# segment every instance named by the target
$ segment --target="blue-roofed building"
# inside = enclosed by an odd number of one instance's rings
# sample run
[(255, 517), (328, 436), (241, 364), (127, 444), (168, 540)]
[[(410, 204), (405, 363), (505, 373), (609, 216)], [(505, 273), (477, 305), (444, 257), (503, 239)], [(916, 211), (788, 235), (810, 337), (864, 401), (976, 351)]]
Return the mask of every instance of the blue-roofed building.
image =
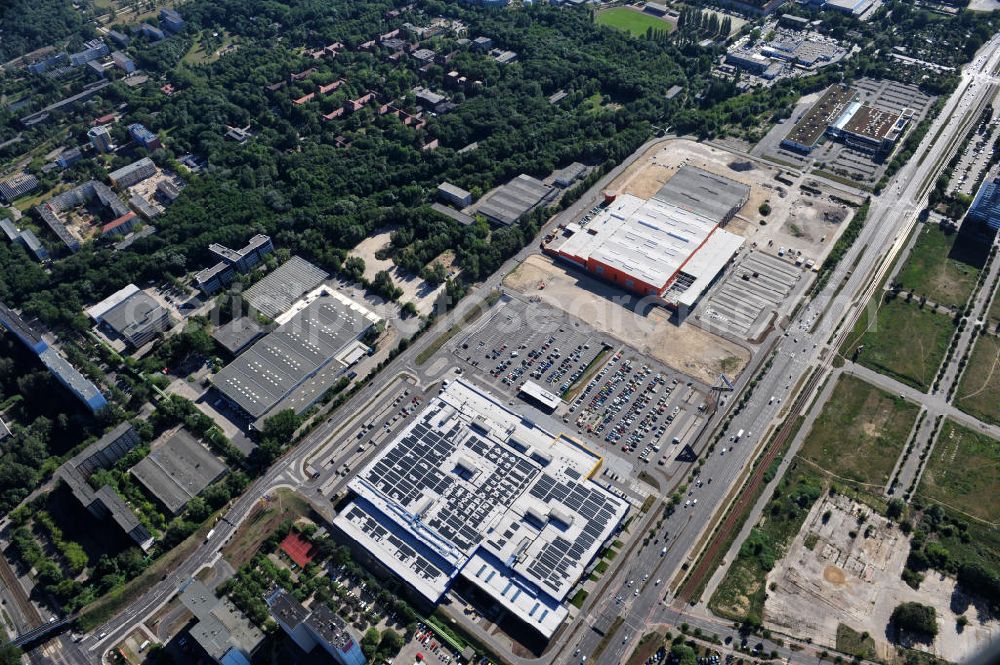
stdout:
[(72, 66), (81, 66), (99, 58), (106, 56), (111, 52), (109, 48), (101, 39), (96, 39), (85, 43), (82, 51), (70, 55), (70, 62)]
[(107, 400), (95, 384), (85, 377), (42, 338), (41, 334), (24, 321), (21, 316), (0, 302), (0, 326), (16, 336), (21, 343), (38, 357), (51, 374), (93, 413), (97, 413), (107, 405)]
[(128, 126), (128, 131), (133, 140), (140, 145), (148, 150), (155, 150), (163, 147), (157, 135), (153, 133), (140, 123), (134, 123)]
[(968, 219), (983, 225), (994, 231), (1000, 230), (1000, 176), (993, 176), (983, 182), (967, 214)]
[(25, 229), (20, 232), (18, 239), (24, 246), (29, 251), (35, 256), (36, 260), (42, 263), (47, 263), (50, 259), (48, 252), (44, 246), (31, 229)]
[(141, 23), (137, 30), (140, 34), (146, 37), (152, 41), (159, 41), (165, 39), (165, 33), (160, 29), (147, 23)]
[(135, 72), (137, 68), (133, 60), (126, 54), (120, 51), (114, 51), (111, 55), (116, 66), (123, 70), (127, 75)]
[(181, 16), (176, 10), (165, 8), (159, 12), (159, 23), (164, 29), (172, 33), (176, 33), (183, 29), (184, 22)]

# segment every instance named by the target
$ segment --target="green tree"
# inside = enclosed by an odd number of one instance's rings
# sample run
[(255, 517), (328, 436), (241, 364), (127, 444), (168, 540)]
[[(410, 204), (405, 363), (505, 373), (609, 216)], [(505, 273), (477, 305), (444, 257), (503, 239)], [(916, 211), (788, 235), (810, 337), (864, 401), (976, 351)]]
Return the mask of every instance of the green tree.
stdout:
[(925, 635), (933, 638), (938, 632), (935, 608), (915, 602), (907, 602), (899, 605), (892, 612), (890, 623), (899, 631)]
[(697, 657), (695, 652), (688, 644), (679, 643), (673, 645), (671, 648), (671, 653), (675, 658), (678, 665), (697, 665)]

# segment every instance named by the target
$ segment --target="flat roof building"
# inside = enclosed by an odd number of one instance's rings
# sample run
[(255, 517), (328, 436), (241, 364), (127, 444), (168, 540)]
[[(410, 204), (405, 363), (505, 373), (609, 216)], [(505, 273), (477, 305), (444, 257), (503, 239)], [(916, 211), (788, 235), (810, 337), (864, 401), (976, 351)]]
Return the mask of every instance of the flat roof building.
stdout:
[(472, 194), (469, 192), (448, 182), (443, 182), (437, 186), (437, 194), (439, 198), (460, 208), (466, 207), (472, 203)]
[(169, 313), (157, 300), (144, 291), (135, 290), (119, 302), (100, 314), (100, 323), (106, 330), (121, 338), (132, 348), (142, 347), (170, 328), (173, 322)]
[(808, 153), (813, 149), (821, 137), (826, 133), (827, 129), (842, 113), (847, 105), (855, 99), (856, 94), (845, 86), (833, 85), (826, 91), (814, 105), (807, 110), (782, 141), (781, 145), (792, 150)]
[[(367, 350), (357, 339), (380, 319), (378, 315), (340, 294), (321, 287), (310, 301), (292, 314), (275, 330), (261, 339), (218, 373), (213, 380), (214, 387), (232, 404), (254, 419), (261, 418), (280, 402), (296, 391), (303, 383), (329, 368), (338, 370), (329, 377), (330, 386), (351, 363), (351, 357), (356, 346)], [(297, 411), (305, 410), (314, 400), (297, 404)]]
[(600, 467), (603, 458), (568, 437), (552, 435), (506, 407), (503, 402), (459, 378), (442, 389), (390, 444), (384, 446), (348, 485), (355, 497), (335, 519), (333, 525), (427, 600), (436, 604), (459, 575), (545, 639), (550, 638), (569, 614), (564, 602), (597, 554), (615, 534), (630, 505), (590, 480)]
[(275, 319), (290, 308), (297, 300), (320, 285), (329, 277), (328, 273), (298, 256), (293, 256), (287, 261), (265, 276), (243, 293), (243, 297), (249, 305), (270, 319)]
[(350, 627), (324, 603), (314, 600), (311, 607), (307, 609), (285, 590), (279, 587), (266, 596), (266, 600), (272, 616), (290, 638), (305, 652), (309, 654), (318, 644), (340, 665), (365, 665), (366, 660)]
[(250, 665), (250, 658), (264, 640), (264, 634), (257, 628), (232, 604), (217, 597), (214, 592), (198, 579), (189, 578), (179, 585), (179, 598), (184, 607), (195, 617), (196, 623), (190, 628), (189, 633), (193, 640), (219, 665)]
[(519, 392), (521, 396), (528, 399), (546, 411), (550, 413), (556, 409), (561, 402), (561, 398), (557, 395), (531, 380), (523, 382)]
[(109, 173), (109, 178), (113, 186), (123, 189), (130, 187), (152, 176), (156, 173), (156, 165), (152, 160), (146, 157)]
[(189, 501), (226, 473), (227, 466), (183, 428), (172, 433), (163, 443), (153, 445), (151, 452), (129, 471), (157, 501), (173, 515), (179, 514), (186, 506)]
[(217, 263), (195, 274), (194, 282), (204, 295), (211, 295), (217, 292), (232, 281), (237, 273), (245, 274), (262, 262), (265, 256), (273, 252), (273, 244), (269, 236), (262, 234), (257, 234), (251, 238), (243, 248), (236, 250), (231, 249), (219, 243), (212, 243), (208, 248), (211, 253), (220, 260)]
[(913, 114), (911, 110), (885, 110), (864, 104), (856, 91), (841, 85), (833, 85), (823, 95), (800, 119), (781, 142), (782, 147), (809, 154), (824, 134), (840, 140), (850, 147), (880, 158), (891, 152), (902, 135)]
[(9, 203), (38, 188), (40, 183), (34, 175), (24, 172), (20, 172), (0, 178), (0, 198)]
[(76, 500), (97, 518), (102, 519), (110, 518), (119, 528), (144, 550), (149, 550), (154, 539), (121, 497), (108, 484), (95, 491), (87, 481), (95, 471), (109, 468), (141, 443), (141, 439), (131, 424), (125, 422), (120, 424), (62, 465), (56, 472), (56, 476), (65, 483)]
[(967, 213), (968, 219), (986, 226), (994, 232), (1000, 230), (1000, 178), (994, 174), (985, 179)]
[(743, 238), (719, 228), (733, 217), (749, 198), (749, 186), (694, 167), (684, 166), (651, 199), (645, 200), (630, 194), (617, 197), (585, 224), (568, 224), (558, 237), (546, 246), (547, 252), (638, 295), (652, 297), (665, 306), (683, 313), (692, 308), (743, 245)]
[(653, 198), (675, 205), (685, 210), (697, 213), (720, 225), (726, 224), (749, 200), (750, 187), (745, 184), (691, 165), (684, 165), (660, 188)]
[(476, 211), (484, 216), (492, 223), (506, 226), (514, 224), (525, 214), (536, 207), (553, 194), (553, 188), (532, 177), (525, 174), (521, 174), (506, 184), (498, 188), (481, 203)]
[(228, 323), (215, 327), (212, 333), (213, 339), (233, 357), (237, 356), (254, 342), (266, 333), (265, 329), (250, 317), (238, 317)]
[(107, 405), (107, 401), (96, 385), (77, 370), (42, 338), (41, 334), (24, 321), (22, 317), (2, 303), (0, 303), (0, 326), (15, 335), (26, 348), (37, 356), (53, 377), (82, 402), (92, 413), (96, 413)]

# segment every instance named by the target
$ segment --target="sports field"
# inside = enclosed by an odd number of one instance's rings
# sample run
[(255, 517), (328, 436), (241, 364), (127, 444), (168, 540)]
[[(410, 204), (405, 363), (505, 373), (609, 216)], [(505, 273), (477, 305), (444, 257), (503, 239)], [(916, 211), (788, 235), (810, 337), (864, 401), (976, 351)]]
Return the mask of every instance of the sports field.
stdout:
[(644, 37), (649, 29), (670, 31), (674, 28), (673, 24), (665, 20), (631, 8), (623, 7), (617, 7), (598, 13), (595, 19), (595, 23), (628, 32), (637, 37)]
[(956, 509), (987, 521), (997, 521), (1000, 513), (1000, 442), (985, 435), (958, 424), (949, 419), (943, 425), (919, 485), (918, 494), (941, 502)]
[(799, 456), (840, 477), (871, 485), (882, 486), (888, 482), (896, 462), (906, 443), (919, 411), (918, 406), (882, 390), (850, 375), (842, 375), (802, 445)]
[[(925, 391), (931, 387), (955, 329), (955, 325), (950, 317), (920, 308), (917, 303), (898, 298), (884, 301), (875, 313), (875, 304), (868, 305), (841, 349), (842, 355), (876, 371), (893, 377), (906, 384)], [(855, 359), (854, 354), (858, 346), (864, 347)]]
[(955, 405), (963, 411), (987, 423), (1000, 425), (1000, 337), (989, 334), (981, 334), (977, 339), (955, 395)]

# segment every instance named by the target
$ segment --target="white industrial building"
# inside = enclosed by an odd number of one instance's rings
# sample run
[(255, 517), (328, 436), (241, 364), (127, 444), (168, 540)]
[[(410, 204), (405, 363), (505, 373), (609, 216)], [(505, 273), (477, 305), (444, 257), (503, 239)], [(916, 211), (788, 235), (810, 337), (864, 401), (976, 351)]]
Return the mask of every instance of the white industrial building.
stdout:
[(428, 601), (437, 603), (459, 576), (544, 637), (551, 637), (569, 613), (563, 602), (600, 551), (614, 535), (630, 504), (589, 480), (602, 464), (602, 458), (566, 436), (555, 436), (506, 408), (500, 400), (462, 380), (455, 380), (430, 401), (425, 409), (348, 484), (355, 498), (334, 520), (335, 526)]

